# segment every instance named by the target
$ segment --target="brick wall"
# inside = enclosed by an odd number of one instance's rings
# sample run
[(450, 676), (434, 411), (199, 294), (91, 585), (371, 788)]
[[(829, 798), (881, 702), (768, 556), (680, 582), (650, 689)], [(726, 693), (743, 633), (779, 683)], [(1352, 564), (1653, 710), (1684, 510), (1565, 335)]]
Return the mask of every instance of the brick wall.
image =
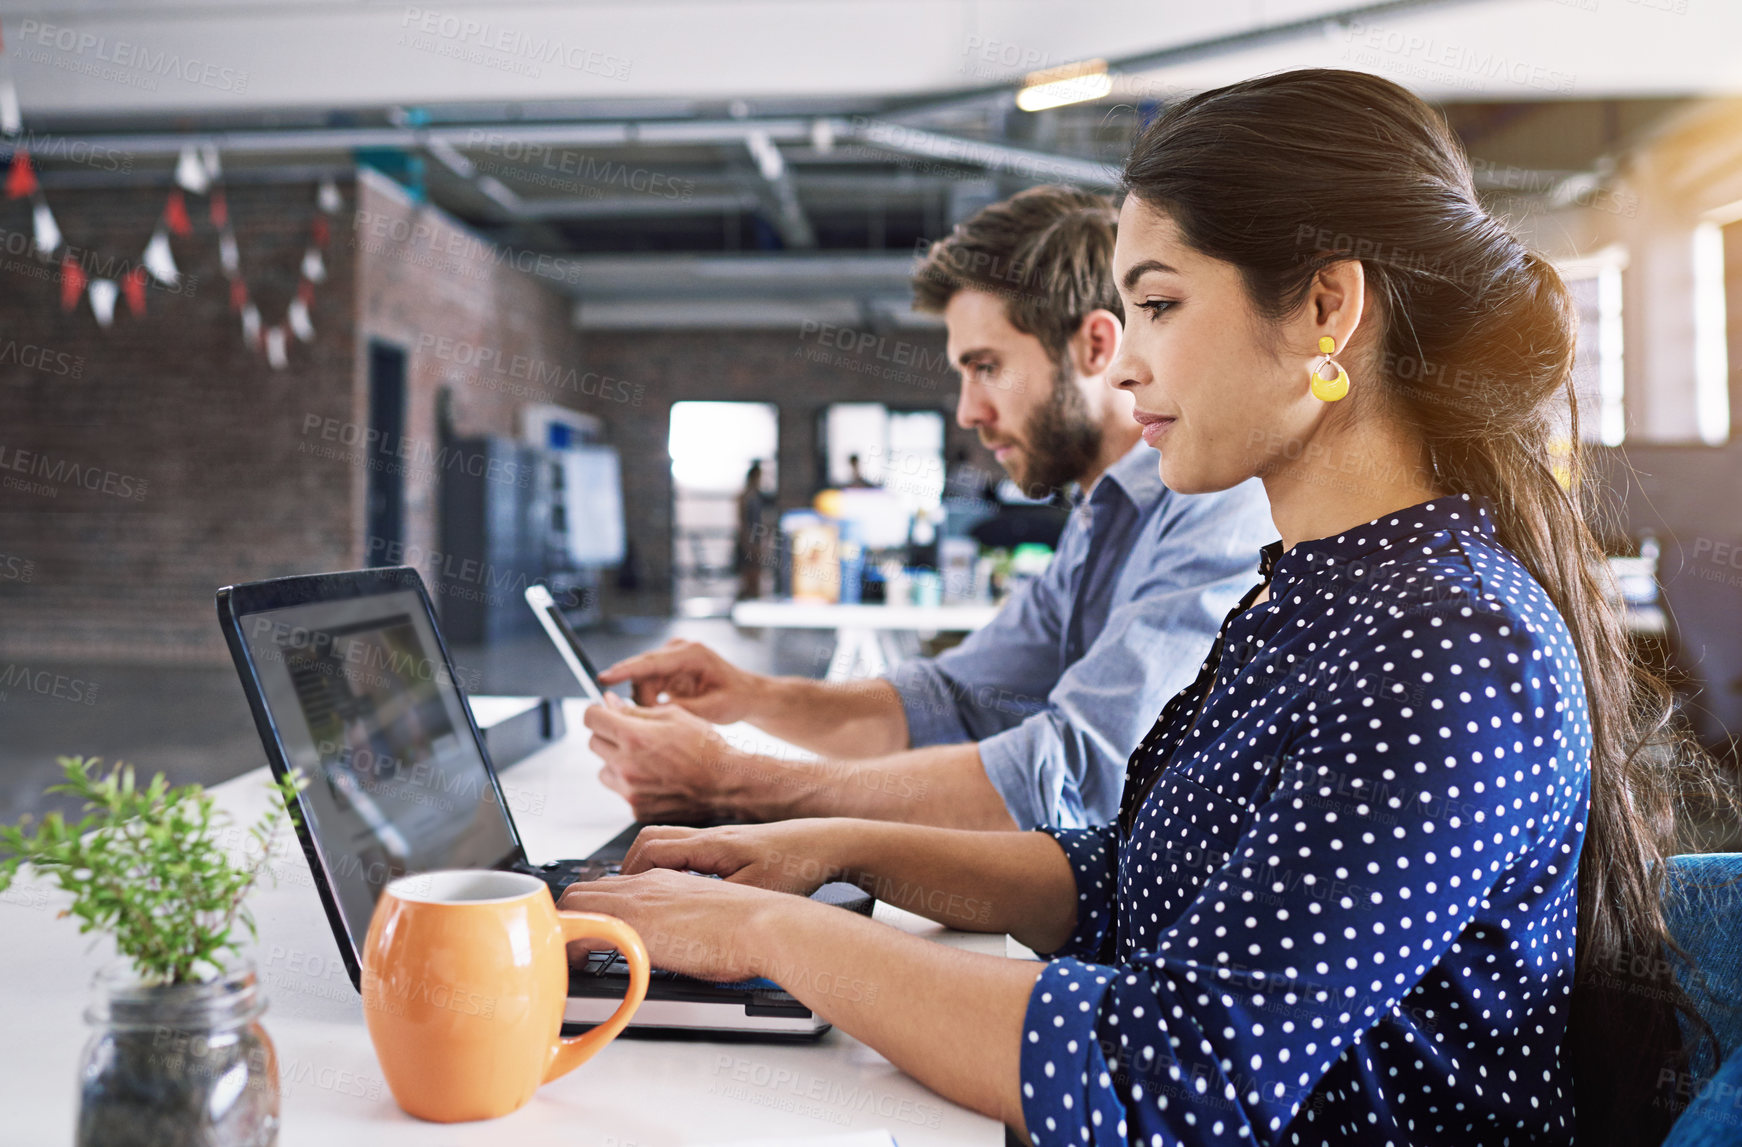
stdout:
[[(196, 232), (170, 241), (184, 278), (182, 290), (150, 289), (144, 315), (135, 317), (121, 301), (111, 329), (100, 331), (86, 300), (63, 314), (54, 265), (38, 262), (25, 248), (31, 220), (25, 201), (0, 203), (4, 247), (0, 278), (0, 552), (30, 564), (30, 577), (0, 579), (0, 651), (11, 657), (164, 662), (217, 660), (223, 653), (212, 604), (214, 588), (225, 582), (342, 564), (349, 552), (343, 511), (351, 495), (348, 471), (302, 464), (291, 428), (306, 410), (346, 416), (353, 386), (352, 269), (348, 250), (329, 243), (329, 280), (314, 296), (312, 345), (291, 340), (289, 369), (277, 373), (244, 345), (202, 198), (188, 197)], [(228, 199), (246, 276), (268, 323), (279, 320), (292, 297), (315, 203), (313, 185), (232, 187)], [(167, 188), (56, 191), (51, 200), (67, 242), (81, 250), (90, 273), (112, 275), (133, 265), (156, 223)], [(67, 372), (23, 365), (24, 351), (34, 346), (49, 356)]]
[[(0, 656), (102, 662), (227, 662), (213, 610), (213, 591), (228, 582), (356, 566), (364, 561), (365, 460), (356, 433), (367, 424), (366, 363), (370, 338), (389, 340), (409, 350), (407, 435), (419, 448), (435, 446), (436, 392), (448, 386), (458, 433), (513, 432), (517, 405), (537, 401), (582, 405), (578, 342), (564, 295), (496, 259), (494, 251), (434, 212), (411, 205), (378, 176), (344, 183), (345, 204), (325, 253), (329, 280), (316, 290), (313, 343), (290, 342), (290, 369), (277, 372), (243, 346), (202, 199), (190, 197), (196, 234), (172, 241), (188, 289), (150, 291), (145, 316), (134, 318), (122, 303), (110, 331), (99, 331), (86, 303), (63, 315), (54, 270), (28, 254), (29, 213), (23, 203), (0, 203), (0, 482), (0, 556)], [(231, 187), (228, 194), (246, 276), (270, 324), (292, 297), (314, 202), (313, 185)], [(56, 192), (52, 201), (68, 242), (106, 256), (141, 251), (162, 207), (162, 190)], [(436, 541), (434, 467), (407, 464), (407, 544), (428, 578)], [(479, 370), (475, 349), (492, 349), (504, 371)]]

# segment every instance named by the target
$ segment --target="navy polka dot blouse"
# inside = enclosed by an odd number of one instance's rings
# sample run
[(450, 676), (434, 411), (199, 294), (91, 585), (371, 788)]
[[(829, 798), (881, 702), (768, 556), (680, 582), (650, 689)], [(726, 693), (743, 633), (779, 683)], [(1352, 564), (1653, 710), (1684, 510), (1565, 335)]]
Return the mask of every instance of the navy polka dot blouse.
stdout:
[(1130, 760), (1120, 823), (1096, 829), (1050, 829), (1072, 861), (1080, 897), (1075, 933), (1038, 978), (1026, 1010), (1021, 1061), (1023, 1112), (1034, 1144), (1499, 1144), (1572, 1142), (1572, 1100), (1560, 1053), (1573, 975), (1576, 871), (1588, 801), (1589, 724), (1581, 673), (1568, 629), (1544, 590), (1496, 539), (1485, 500), (1460, 495), (1418, 505), (1333, 538), (1265, 547), (1260, 567), (1271, 597), (1254, 607), (1258, 586), (1227, 616), (1198, 680), (1172, 699)]

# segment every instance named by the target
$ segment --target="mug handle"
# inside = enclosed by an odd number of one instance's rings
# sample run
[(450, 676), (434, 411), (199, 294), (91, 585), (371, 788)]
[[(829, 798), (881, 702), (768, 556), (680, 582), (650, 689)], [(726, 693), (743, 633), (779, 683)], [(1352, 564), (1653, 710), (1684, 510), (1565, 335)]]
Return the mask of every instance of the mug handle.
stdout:
[(623, 1001), (607, 1021), (578, 1036), (558, 1039), (553, 1045), (542, 1082), (549, 1083), (584, 1063), (622, 1032), (645, 997), (649, 980), (649, 958), (642, 940), (632, 927), (620, 919), (602, 914), (558, 911), (557, 916), (565, 944), (577, 940), (606, 940), (624, 956), (630, 967), (630, 986)]

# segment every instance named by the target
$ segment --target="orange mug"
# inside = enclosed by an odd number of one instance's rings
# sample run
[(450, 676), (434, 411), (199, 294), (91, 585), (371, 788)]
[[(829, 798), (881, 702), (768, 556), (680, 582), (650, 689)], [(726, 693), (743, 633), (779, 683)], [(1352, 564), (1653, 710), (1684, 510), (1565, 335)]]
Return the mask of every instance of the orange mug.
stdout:
[[(580, 1066), (623, 1031), (646, 994), (649, 975), (648, 953), (636, 932), (622, 920), (598, 914), (558, 911), (546, 884), (530, 875), (490, 870), (448, 870), (403, 877), (387, 884), (374, 910), (363, 952), (362, 991), (368, 1029), (391, 1094), (408, 1114), (439, 1123), (502, 1117), (524, 1106), (539, 1086)], [(559, 1037), (569, 981), (565, 944), (578, 939), (618, 949), (631, 967), (627, 997), (608, 1021), (575, 1038)]]

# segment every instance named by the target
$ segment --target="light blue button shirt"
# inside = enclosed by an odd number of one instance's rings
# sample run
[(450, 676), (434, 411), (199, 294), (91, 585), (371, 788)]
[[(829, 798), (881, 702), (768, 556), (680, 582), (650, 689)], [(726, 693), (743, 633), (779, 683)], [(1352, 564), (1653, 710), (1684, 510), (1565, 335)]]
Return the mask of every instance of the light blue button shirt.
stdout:
[(902, 698), (912, 747), (978, 741), (985, 770), (1019, 827), (1081, 827), (1109, 823), (1117, 816), (1127, 760), (1167, 700), (1192, 681), (1226, 613), (1258, 579), (1256, 553), (1277, 536), (1262, 485), (1255, 479), (1222, 493), (1179, 495), (1161, 483), (1156, 452), (1140, 442), (1103, 475), (1086, 498), (1079, 495), (1046, 574), (1013, 596), (989, 624), (938, 658), (902, 663), (888, 677)]

